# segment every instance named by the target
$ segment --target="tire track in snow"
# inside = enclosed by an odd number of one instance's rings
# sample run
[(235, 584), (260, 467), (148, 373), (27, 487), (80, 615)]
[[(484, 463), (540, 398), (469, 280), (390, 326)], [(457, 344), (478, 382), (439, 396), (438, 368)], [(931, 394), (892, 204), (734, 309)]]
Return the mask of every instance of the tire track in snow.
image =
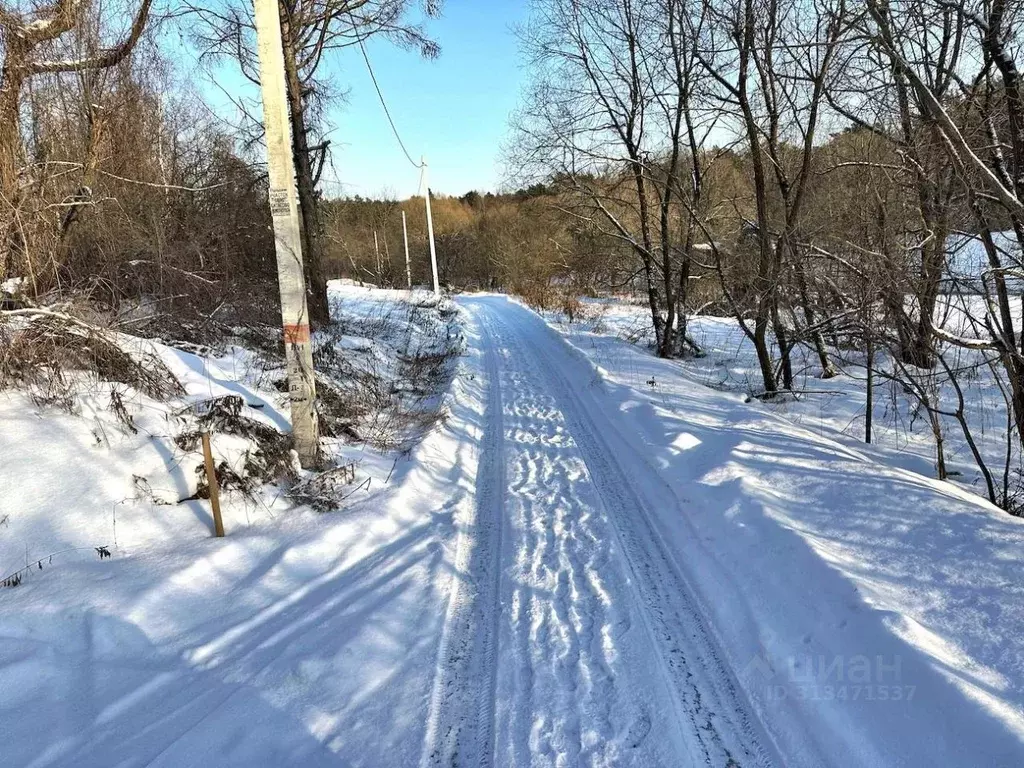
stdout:
[[(464, 513), (455, 558), (456, 571), (438, 661), (422, 766), (663, 765), (664, 749), (649, 739), (651, 716), (637, 664), (625, 665), (618, 640), (632, 622), (608, 593), (620, 591), (625, 577), (612, 555), (614, 536), (556, 400), (543, 385), (535, 355), (507, 348), (492, 330), (489, 311), (474, 313), (483, 333), (488, 396), (478, 469), (475, 506)], [(601, 570), (609, 567), (612, 583), (607, 590)]]
[(509, 304), (510, 311), (519, 312), (537, 329), (527, 338), (526, 331), (511, 326), (496, 308), (488, 308), (503, 344), (516, 348), (515, 357), (536, 356), (543, 364), (538, 369), (546, 380), (583, 455), (591, 477), (602, 498), (634, 578), (630, 580), (644, 609), (646, 627), (677, 698), (687, 741), (695, 750), (694, 758), (707, 765), (771, 765), (775, 762), (764, 746), (768, 741), (758, 722), (749, 716), (749, 709), (702, 618), (687, 581), (672, 558), (651, 516), (655, 504), (678, 506), (678, 501), (656, 471), (640, 457), (634, 457), (632, 447), (619, 433), (618, 428), (588, 393), (581, 393), (579, 382), (574, 386), (558, 357), (543, 348), (563, 344), (566, 356), (575, 354), (553, 332), (526, 311)]
[[(522, 509), (513, 503), (508, 505), (510, 512), (510, 525), (516, 529), (520, 537), (528, 538), (531, 545), (517, 547), (511, 568), (509, 583), (503, 598), (510, 607), (508, 621), (503, 628), (510, 634), (505, 648), (513, 662), (503, 666), (504, 676), (499, 673), (499, 688), (504, 692), (513, 691), (518, 692), (516, 708), (511, 708), (504, 722), (497, 723), (497, 743), (510, 742), (506, 754), (496, 753), (496, 764), (526, 765), (530, 763), (529, 733), (532, 726), (533, 700), (535, 678), (532, 666), (518, 661), (529, 659), (529, 650), (539, 624), (537, 616), (540, 605), (531, 592), (523, 588), (530, 574), (536, 572), (536, 557), (539, 550), (535, 543), (537, 535), (533, 525), (527, 522)], [(525, 489), (538, 482), (538, 467), (535, 462), (519, 460), (510, 471), (509, 498), (515, 500)], [(517, 431), (514, 423), (509, 430), (511, 440), (517, 440)]]
[(506, 603), (512, 606), (507, 641), (503, 643), (498, 693), (500, 702), (495, 762), (500, 765), (620, 765), (655, 766), (664, 764), (665, 744), (650, 740), (650, 701), (669, 696), (663, 684), (645, 685), (645, 669), (638, 669), (637, 657), (617, 644), (630, 625), (629, 606), (612, 598), (624, 588), (626, 576), (612, 555), (615, 537), (563, 414), (546, 386), (535, 355), (504, 336), (493, 337), (506, 359), (503, 381), (508, 457), (511, 481), (507, 506), (513, 535), (507, 546), (516, 548), (515, 564), (508, 570)]
[(497, 355), (486, 324), (481, 324), (488, 396), (483, 419), (483, 435), (480, 446), (473, 503), (456, 522), (459, 528), (450, 596), (439, 652), (421, 765), (425, 768), (437, 766), (490, 766), (493, 760), (495, 689), (496, 685), (498, 628), (501, 614), (499, 603), (502, 563), (505, 487), (503, 405)]

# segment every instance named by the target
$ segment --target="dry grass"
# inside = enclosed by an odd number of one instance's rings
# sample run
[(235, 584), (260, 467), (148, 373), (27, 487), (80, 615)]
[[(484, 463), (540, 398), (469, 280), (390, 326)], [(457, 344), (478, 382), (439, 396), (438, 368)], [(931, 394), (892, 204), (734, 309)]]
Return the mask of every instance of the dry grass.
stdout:
[(157, 400), (166, 400), (186, 394), (181, 383), (156, 355), (148, 352), (130, 353), (123, 349), (114, 333), (66, 314), (45, 310), (24, 309), (0, 313), (0, 388), (18, 388), (27, 391), (36, 404), (56, 406), (73, 413), (76, 409), (78, 394), (84, 386), (101, 382), (124, 385)]
[(406, 451), (446, 416), (439, 397), (446, 389), (454, 370), (454, 359), (462, 352), (463, 340), (457, 319), (457, 309), (447, 301), (439, 303), (432, 297), (423, 297), (412, 301), (383, 304), (378, 312), (370, 315), (348, 316), (338, 312), (340, 319), (325, 329), (317, 340), (314, 351), (322, 431), (326, 436), (342, 437), (367, 444), (381, 451)]
[(355, 463), (348, 463), (311, 476), (292, 487), (287, 494), (292, 500), (321, 512), (327, 512), (339, 509), (346, 498), (365, 484), (353, 487), (356, 476)]
[[(202, 432), (243, 437), (255, 446), (245, 453), (240, 475), (223, 462), (216, 467), (218, 483), (226, 490), (239, 490), (248, 495), (253, 494), (264, 483), (277, 481), (294, 482), (297, 477), (292, 451), (292, 438), (271, 426), (243, 415), (244, 400), (236, 395), (228, 395), (192, 404), (174, 414), (182, 429), (173, 440), (181, 451), (198, 452)], [(201, 467), (198, 467), (199, 487), (197, 493), (198, 498), (208, 498), (209, 491)]]

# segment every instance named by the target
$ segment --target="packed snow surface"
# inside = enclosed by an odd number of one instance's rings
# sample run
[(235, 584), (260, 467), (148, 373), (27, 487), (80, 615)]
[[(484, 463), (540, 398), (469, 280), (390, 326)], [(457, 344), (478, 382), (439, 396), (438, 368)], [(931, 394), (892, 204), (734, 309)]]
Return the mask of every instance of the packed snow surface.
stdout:
[[(202, 503), (156, 505), (157, 490), (186, 483), (152, 443), (128, 437), (95, 445), (95, 418), (34, 411), (18, 395), (0, 395), (0, 511), (4, 566), (45, 554), (43, 543), (112, 544), (112, 507), (120, 501), (113, 558), (59, 557), (0, 597), (0, 765), (691, 766), (1014, 766), (1024, 763), (1024, 525), (962, 489), (894, 465), (890, 453), (856, 446), (836, 432), (812, 431), (735, 393), (709, 390), (679, 367), (613, 335), (553, 324), (502, 296), (469, 296), (459, 299), (467, 344), (446, 402), (447, 418), (407, 454), (366, 460), (376, 490), (353, 497), (339, 513), (316, 514), (281, 503), (250, 526), (237, 512), (226, 539), (211, 539)], [(217, 385), (244, 394), (270, 422), (287, 418), (275, 399), (214, 362), (181, 358), (197, 375), (188, 388)], [(349, 312), (369, 312), (396, 293), (336, 286)], [(132, 475), (144, 470), (153, 493), (135, 494)]]

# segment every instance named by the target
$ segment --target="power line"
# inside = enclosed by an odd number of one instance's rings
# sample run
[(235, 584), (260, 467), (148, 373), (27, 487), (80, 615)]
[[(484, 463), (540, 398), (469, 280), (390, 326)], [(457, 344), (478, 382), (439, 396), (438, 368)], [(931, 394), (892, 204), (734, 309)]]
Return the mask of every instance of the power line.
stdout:
[(384, 111), (394, 135), (407, 160), (416, 168), (422, 168), (424, 164), (415, 162), (406, 147), (398, 131), (375, 75), (362, 37), (357, 37), (358, 43), (364, 60)]
[(357, 39), (365, 63), (393, 133), (403, 153), (412, 166), (420, 169), (420, 186), (424, 197), (426, 214), (434, 292), (435, 296), (440, 296), (440, 291), (430, 198), (430, 192), (429, 185), (426, 181), (427, 165), (424, 157), (419, 164), (415, 162), (405, 145), (397, 129), (370, 62), (363, 38), (357, 34)]

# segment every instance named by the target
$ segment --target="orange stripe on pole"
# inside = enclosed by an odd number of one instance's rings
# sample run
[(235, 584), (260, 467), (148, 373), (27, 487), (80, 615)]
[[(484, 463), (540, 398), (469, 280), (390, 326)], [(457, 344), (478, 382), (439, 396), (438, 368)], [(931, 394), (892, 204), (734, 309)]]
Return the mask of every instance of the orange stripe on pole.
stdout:
[(287, 344), (306, 343), (310, 343), (310, 328), (308, 324), (284, 324), (284, 342)]

